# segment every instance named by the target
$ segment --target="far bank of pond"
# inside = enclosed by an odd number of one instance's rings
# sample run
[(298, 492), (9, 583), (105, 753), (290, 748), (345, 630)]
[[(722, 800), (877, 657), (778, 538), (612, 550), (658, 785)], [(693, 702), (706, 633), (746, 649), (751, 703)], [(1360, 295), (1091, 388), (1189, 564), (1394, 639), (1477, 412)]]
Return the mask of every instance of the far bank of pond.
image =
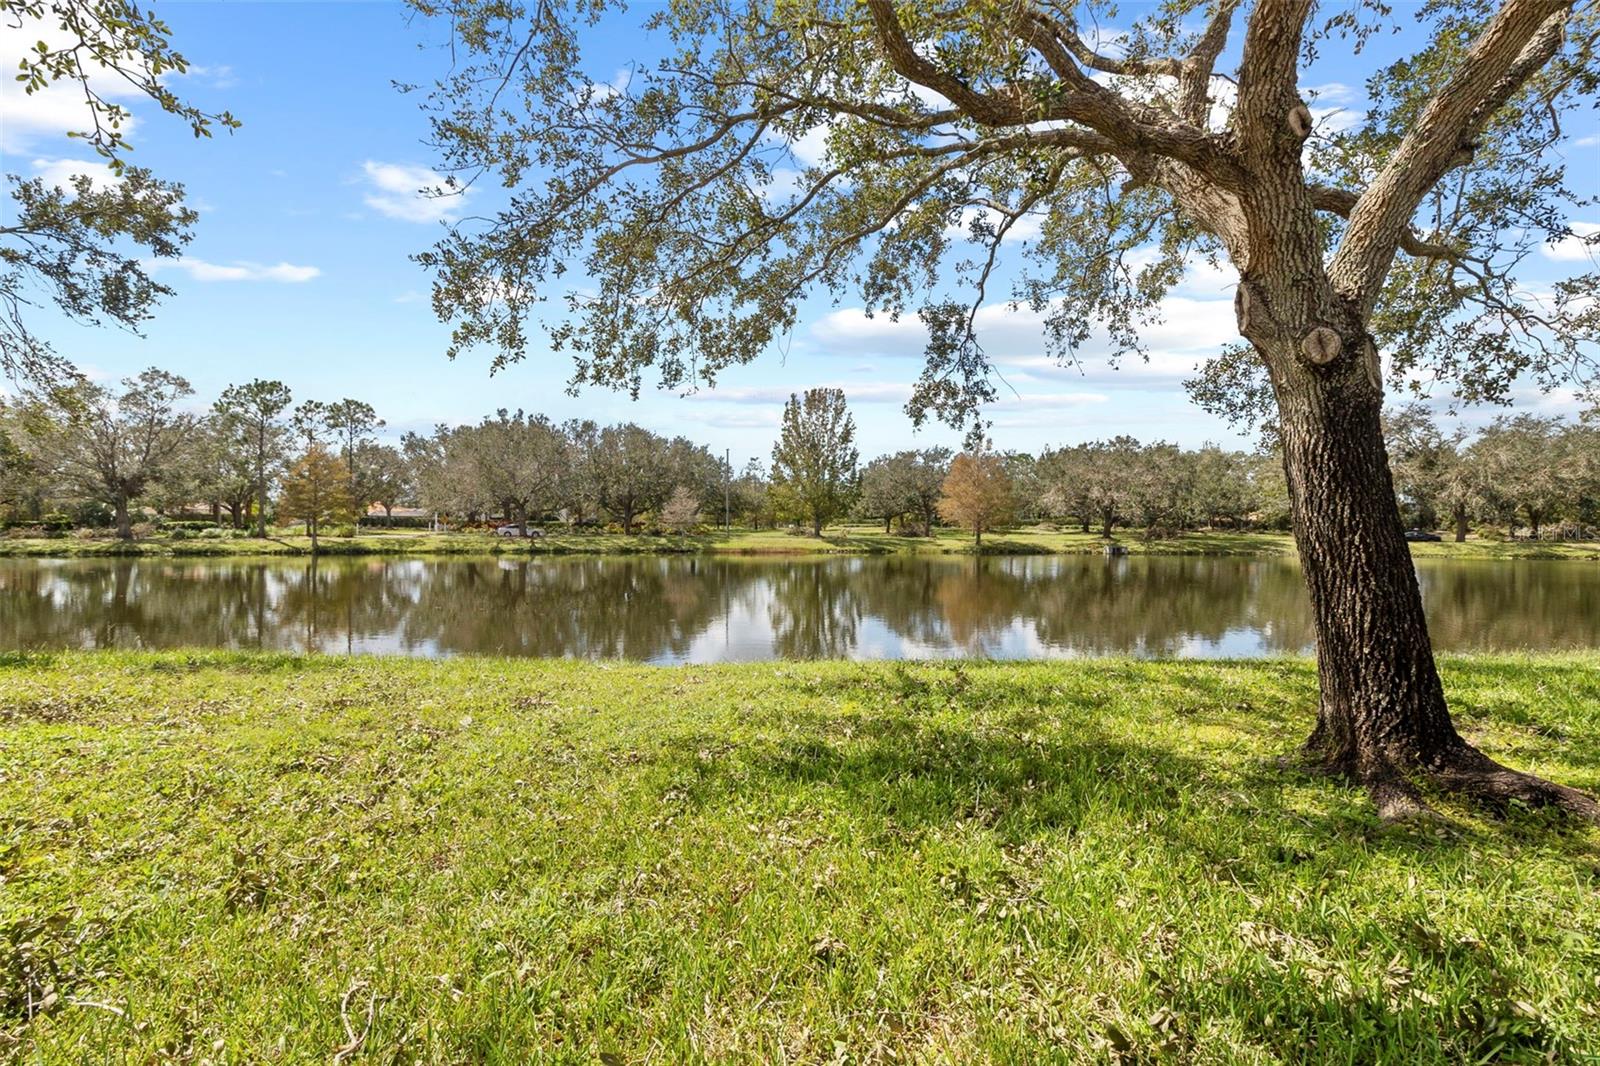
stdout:
[[(1314, 639), (1298, 563), (1289, 558), (1044, 555), (976, 558), (932, 555), (753, 557), (687, 555), (622, 557), (167, 559), (0, 559), (0, 650), (209, 648), (397, 654), (427, 658), (472, 655), (634, 660), (661, 663), (836, 658), (862, 659), (949, 658), (1036, 659), (1107, 655), (1153, 658), (1233, 658), (1306, 654)], [(1583, 561), (1495, 561), (1422, 558), (1416, 565), (1435, 643), (1446, 652), (1600, 649), (1600, 565)]]
[[(782, 530), (710, 531), (687, 535), (554, 532), (533, 538), (500, 537), (485, 533), (435, 533), (423, 530), (365, 528), (355, 536), (320, 537), (316, 554), (327, 556), (597, 556), (672, 555), (791, 556), (820, 555), (978, 555), (970, 533), (944, 528), (930, 538), (885, 533), (879, 526), (831, 526), (821, 538)], [(104, 535), (39, 538), (0, 537), (0, 558), (85, 558), (108, 557), (241, 558), (311, 555), (311, 539), (296, 532), (280, 531), (262, 539), (217, 530), (217, 536), (161, 534), (125, 543)], [(1158, 538), (1119, 528), (1113, 543), (1128, 555), (1268, 557), (1294, 556), (1295, 543), (1289, 534), (1261, 532), (1192, 532)], [(1411, 544), (1416, 558), (1600, 560), (1600, 542), (1501, 540), (1475, 537), (1459, 544), (1450, 539)], [(1100, 555), (1107, 544), (1097, 533), (1030, 527), (988, 536), (981, 548), (982, 555)]]

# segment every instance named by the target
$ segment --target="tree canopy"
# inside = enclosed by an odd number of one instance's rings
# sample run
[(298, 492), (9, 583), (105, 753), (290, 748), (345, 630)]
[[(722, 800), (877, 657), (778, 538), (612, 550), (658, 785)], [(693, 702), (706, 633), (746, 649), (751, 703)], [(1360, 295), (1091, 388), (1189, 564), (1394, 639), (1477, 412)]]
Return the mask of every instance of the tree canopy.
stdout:
[(57, 87), (82, 91), (82, 126), (66, 134), (87, 143), (105, 161), (110, 177), (97, 181), (88, 174), (74, 176), (65, 187), (7, 173), (13, 205), (0, 229), (0, 370), (13, 377), (38, 382), (58, 382), (73, 373), (71, 365), (30, 327), (30, 308), (48, 303), (73, 320), (94, 326), (105, 322), (136, 331), (171, 289), (151, 278), (148, 258), (174, 258), (188, 241), (198, 214), (183, 205), (183, 186), (156, 178), (149, 169), (127, 166), (129, 110), (100, 90), (104, 78), (125, 84), (189, 126), (196, 137), (210, 137), (215, 128), (236, 129), (240, 123), (228, 112), (211, 113), (184, 100), (171, 88), (171, 77), (188, 71), (188, 60), (172, 46), (169, 27), (149, 10), (121, 0), (0, 0), (0, 23), (38, 42), (23, 55), (13, 80), (27, 96)]
[[(1561, 115), (1594, 99), (1600, 13), (1549, 0), (1435, 2), (1397, 12), (1377, 3), (1315, 9), (1309, 0), (1174, 0), (1121, 14), (1099, 3), (941, 6), (835, 0), (691, 0), (651, 9), (644, 22), (666, 54), (634, 64), (617, 85), (590, 76), (585, 44), (594, 24), (623, 19), (602, 2), (561, 0), (532, 7), (495, 0), (418, 0), (419, 9), (451, 19), (462, 57), (430, 101), (443, 164), (464, 184), (489, 174), (512, 191), (502, 211), (464, 220), (420, 260), (436, 274), (435, 308), (455, 325), (452, 353), (487, 344), (500, 362), (524, 357), (537, 321), (576, 359), (576, 380), (638, 389), (649, 366), (669, 389), (713, 381), (720, 370), (752, 358), (796, 323), (799, 303), (814, 287), (861, 297), (870, 313), (920, 315), (930, 332), (926, 366), (909, 410), (971, 420), (995, 388), (974, 324), (979, 304), (1008, 296), (1044, 313), (1049, 349), (1071, 361), (1098, 329), (1120, 354), (1142, 351), (1140, 335), (1190, 260), (1225, 258), (1243, 274), (1266, 269), (1288, 239), (1325, 266), (1328, 285), (1365, 314), (1391, 380), (1442, 379), (1470, 399), (1503, 399), (1519, 377), (1552, 386), (1590, 363), (1600, 326), (1592, 269), (1531, 300), (1516, 270), (1545, 240), (1573, 239), (1572, 212), (1587, 204), (1565, 182)], [(1409, 19), (1410, 54), (1370, 69), (1371, 110), (1350, 126), (1315, 128), (1296, 69), (1326, 50), (1356, 50)], [(1258, 414), (1271, 398), (1262, 361), (1240, 348), (1211, 361), (1199, 392), (1215, 407)], [(990, 291), (1008, 257), (1024, 267), (1008, 293)], [(1110, 48), (1094, 32), (1119, 14), (1126, 29)]]
[(842, 390), (816, 387), (800, 395), (791, 395), (783, 411), (779, 438), (773, 449), (772, 484), (779, 511), (810, 523), (814, 536), (846, 509), (855, 490), (859, 454), (854, 445), (855, 427)]

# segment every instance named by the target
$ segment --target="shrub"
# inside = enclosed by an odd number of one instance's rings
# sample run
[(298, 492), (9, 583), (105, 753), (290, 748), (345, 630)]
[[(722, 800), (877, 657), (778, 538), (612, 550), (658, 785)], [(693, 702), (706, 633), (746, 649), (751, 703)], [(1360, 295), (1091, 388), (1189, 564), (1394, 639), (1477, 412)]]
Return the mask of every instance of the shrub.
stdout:
[(429, 528), (432, 522), (431, 516), (394, 516), (392, 522), (388, 520), (381, 513), (374, 515), (364, 515), (360, 517), (359, 524), (362, 528), (380, 529), (389, 528), (424, 529)]
[(109, 528), (114, 523), (114, 511), (100, 502), (83, 502), (73, 506), (70, 512), (73, 525), (77, 527), (102, 528)]

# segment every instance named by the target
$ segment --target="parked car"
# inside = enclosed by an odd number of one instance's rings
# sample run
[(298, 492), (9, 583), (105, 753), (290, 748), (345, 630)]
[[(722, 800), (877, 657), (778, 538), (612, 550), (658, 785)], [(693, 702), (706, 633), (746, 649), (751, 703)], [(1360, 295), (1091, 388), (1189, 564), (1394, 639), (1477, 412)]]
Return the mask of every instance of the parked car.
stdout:
[(1406, 540), (1414, 542), (1437, 542), (1441, 540), (1440, 536), (1432, 532), (1416, 529), (1406, 530), (1404, 535)]
[[(494, 535), (505, 537), (518, 537), (524, 535), (520, 527), (514, 523), (497, 526), (494, 530)], [(525, 535), (530, 538), (540, 538), (546, 535), (543, 530), (529, 528)]]

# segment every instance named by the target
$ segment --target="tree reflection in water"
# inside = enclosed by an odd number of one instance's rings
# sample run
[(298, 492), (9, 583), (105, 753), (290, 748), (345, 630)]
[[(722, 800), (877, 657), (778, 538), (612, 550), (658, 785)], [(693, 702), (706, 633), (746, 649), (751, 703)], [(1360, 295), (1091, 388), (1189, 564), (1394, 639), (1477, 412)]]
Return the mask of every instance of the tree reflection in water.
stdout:
[[(0, 648), (120, 648), (197, 646), (443, 655), (469, 653), (681, 661), (756, 658), (963, 656), (1027, 658), (1077, 654), (1154, 656), (1286, 654), (1308, 651), (1312, 640), (1299, 574), (1291, 561), (1206, 558), (1030, 557), (768, 559), (652, 557), (517, 560), (326, 559), (320, 560), (0, 560)], [(1439, 647), (1468, 650), (1600, 647), (1600, 567), (1581, 562), (1461, 562), (1422, 559), (1417, 568)]]

